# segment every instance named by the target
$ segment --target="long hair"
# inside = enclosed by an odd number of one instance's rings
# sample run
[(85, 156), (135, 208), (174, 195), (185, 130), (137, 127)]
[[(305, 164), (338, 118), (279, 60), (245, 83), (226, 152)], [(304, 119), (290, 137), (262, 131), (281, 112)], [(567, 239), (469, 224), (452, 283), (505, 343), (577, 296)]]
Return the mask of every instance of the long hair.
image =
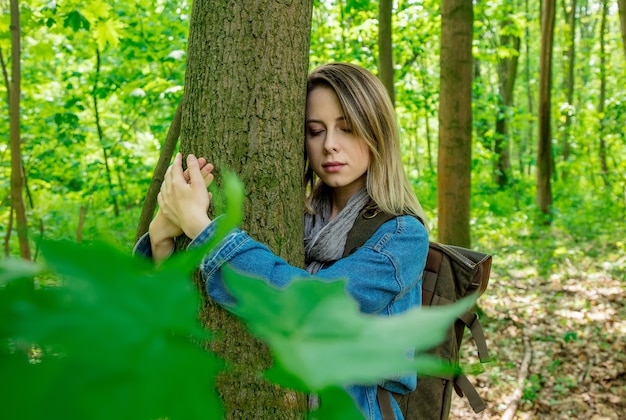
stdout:
[[(388, 94), (382, 83), (369, 71), (359, 66), (347, 63), (333, 63), (323, 65), (311, 72), (308, 78), (307, 95), (315, 88), (322, 86), (331, 88), (338, 98), (348, 125), (356, 136), (364, 140), (369, 149), (371, 158), (367, 173), (366, 189), (371, 198), (381, 210), (392, 215), (411, 214), (426, 222), (425, 214), (406, 175), (402, 163), (398, 128), (393, 107)], [(305, 149), (305, 160), (304, 181), (308, 194), (305, 199), (306, 211), (312, 211), (311, 202), (314, 198), (328, 193), (328, 188), (314, 175)]]

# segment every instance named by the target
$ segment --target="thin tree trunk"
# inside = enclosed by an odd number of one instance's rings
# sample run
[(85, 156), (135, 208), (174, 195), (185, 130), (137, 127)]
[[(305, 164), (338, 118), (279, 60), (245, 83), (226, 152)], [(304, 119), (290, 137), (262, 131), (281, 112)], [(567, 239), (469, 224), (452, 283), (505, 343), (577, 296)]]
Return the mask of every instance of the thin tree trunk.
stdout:
[(602, 11), (600, 29), (600, 91), (598, 107), (599, 123), (599, 131), (598, 135), (599, 139), (599, 157), (601, 168), (601, 172), (604, 183), (607, 187), (609, 184), (609, 173), (607, 161), (607, 149), (605, 135), (605, 117), (604, 115), (605, 109), (607, 76), (606, 78), (606, 43), (605, 39), (606, 35), (607, 5), (607, 0), (602, 0)]
[[(496, 160), (494, 169), (496, 182), (499, 187), (506, 187), (510, 182), (510, 172), (511, 168), (510, 159), (510, 144), (508, 122), (508, 111), (513, 105), (513, 93), (517, 72), (518, 61), (520, 48), (520, 38), (516, 36), (506, 34), (501, 36), (500, 45), (513, 49), (511, 57), (499, 59), (497, 67), (499, 95), (498, 96), (498, 110), (496, 118), (495, 131), (495, 140), (494, 149)], [(502, 24), (502, 32), (507, 34), (507, 27), (513, 23), (507, 17)]]
[[(525, 33), (525, 59), (525, 77), (528, 114), (533, 116), (534, 112), (533, 93), (531, 86), (531, 67), (530, 63), (531, 51), (531, 40), (529, 27), (526, 24)], [(529, 119), (527, 126), (527, 137), (526, 142), (522, 141), (520, 145), (519, 158), (520, 173), (530, 175), (531, 169), (531, 163), (524, 167), (524, 159), (526, 155), (532, 155), (532, 149), (534, 133), (534, 127), (533, 120)], [(529, 0), (525, 0), (525, 12), (527, 21), (531, 20)], [(525, 150), (528, 146), (530, 150)]]
[[(218, 183), (225, 168), (239, 175), (246, 189), (244, 229), (254, 238), (264, 243), (278, 255), (295, 266), (303, 266), (302, 180), (304, 124), (312, 0), (297, 0), (286, 3), (266, 0), (246, 0), (226, 2), (219, 0), (193, 1), (190, 25), (185, 90), (182, 98), (180, 148), (184, 156), (190, 153), (205, 157), (215, 165), (215, 173)], [(210, 299), (205, 299), (200, 318), (208, 328), (220, 332), (209, 346), (233, 367), (218, 377), (217, 388), (224, 401), (227, 418), (260, 419), (301, 418), (306, 405), (305, 398), (288, 390), (281, 389), (265, 380), (259, 373), (271, 365), (271, 357), (265, 345), (249, 335), (244, 325)], [(199, 289), (206, 290), (203, 281), (197, 277)]]
[(472, 49), (473, 27), (473, 6), (471, 1), (463, 0), (443, 0), (441, 8), (442, 22), (441, 34), (440, 83), (438, 177), (438, 239), (442, 242), (466, 247), (470, 247), (470, 207), (472, 128), (472, 80), (473, 66)]
[(392, 26), (393, 8), (393, 0), (380, 0), (379, 5), (379, 34), (378, 38), (379, 56), (379, 77), (383, 84), (386, 88), (393, 104), (395, 105), (394, 72), (393, 63), (393, 47), (392, 38), (393, 30)]
[(181, 106), (179, 102), (176, 110), (158, 159), (142, 208), (136, 233), (136, 241), (148, 231), (149, 226), (154, 214), (157, 204), (157, 196), (164, 178), (165, 173), (169, 165), (175, 149), (180, 134), (181, 120)]
[(619, 13), (620, 17), (620, 22), (622, 41), (625, 57), (626, 59), (626, 0), (618, 0)]
[(19, 1), (15, 0), (10, 0), (11, 22), (11, 84), (7, 86), (9, 94), (10, 143), (11, 153), (11, 206), (15, 212), (18, 240), (19, 238), (20, 255), (23, 259), (30, 260), (31, 256), (30, 246), (28, 241), (27, 222), (23, 193), (24, 179), (21, 152), (20, 111), (21, 79), (21, 35)]
[(99, 141), (102, 149), (104, 162), (107, 178), (111, 200), (114, 207), (114, 213), (117, 218), (120, 213), (118, 204), (114, 189), (114, 186), (112, 180), (111, 170), (109, 166), (109, 157), (100, 120), (98, 102), (98, 96), (97, 92), (100, 72), (100, 66), (101, 62), (100, 57), (100, 51), (96, 48), (96, 72), (94, 84), (92, 92), (92, 97), (94, 104), (94, 108), (95, 120)]
[[(567, 108), (565, 111), (565, 118), (563, 130), (562, 147), (562, 156), (564, 161), (568, 161), (570, 154), (570, 135), (573, 115), (574, 111), (573, 102), (573, 98), (575, 81), (574, 72), (576, 45), (576, 29), (577, 15), (576, 11), (577, 5), (577, 0), (571, 0), (570, 10), (566, 13), (568, 24), (570, 38), (568, 42), (565, 54), (566, 58), (566, 76), (564, 80), (564, 89), (566, 93)], [(563, 175), (564, 179), (567, 175), (564, 171)]]
[[(555, 0), (544, 0), (542, 14), (542, 31), (540, 61), (539, 102), (538, 114), (539, 128), (537, 158), (537, 199), (540, 210), (544, 215), (549, 216), (551, 212), (552, 199), (551, 186), (552, 153), (551, 142), (551, 80), (553, 37), (555, 17)], [(545, 219), (549, 224), (549, 218)]]

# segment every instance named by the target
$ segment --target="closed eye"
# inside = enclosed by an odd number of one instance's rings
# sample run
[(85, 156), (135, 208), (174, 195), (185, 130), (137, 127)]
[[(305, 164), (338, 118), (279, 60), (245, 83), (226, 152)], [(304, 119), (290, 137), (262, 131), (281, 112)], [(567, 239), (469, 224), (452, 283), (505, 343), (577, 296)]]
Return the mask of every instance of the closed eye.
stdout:
[(326, 130), (320, 129), (309, 129), (308, 132), (309, 136), (314, 137), (321, 135)]

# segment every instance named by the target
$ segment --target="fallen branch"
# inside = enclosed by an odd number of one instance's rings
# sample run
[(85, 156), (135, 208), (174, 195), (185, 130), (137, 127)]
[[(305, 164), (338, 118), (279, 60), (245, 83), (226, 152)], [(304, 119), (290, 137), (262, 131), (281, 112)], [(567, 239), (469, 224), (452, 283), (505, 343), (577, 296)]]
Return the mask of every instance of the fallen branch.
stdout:
[(501, 419), (504, 420), (512, 420), (516, 412), (522, 397), (525, 383), (529, 375), (529, 369), (532, 358), (532, 348), (530, 340), (526, 335), (523, 335), (523, 340), (525, 352), (523, 360), (519, 370), (518, 381), (518, 386), (513, 393), (510, 401)]

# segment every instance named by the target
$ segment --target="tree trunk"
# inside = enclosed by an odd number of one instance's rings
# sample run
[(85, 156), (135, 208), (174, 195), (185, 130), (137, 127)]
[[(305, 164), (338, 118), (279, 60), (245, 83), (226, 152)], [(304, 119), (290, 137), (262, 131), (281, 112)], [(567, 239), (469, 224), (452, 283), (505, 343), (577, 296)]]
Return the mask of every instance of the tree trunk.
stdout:
[(622, 42), (624, 50), (625, 57), (626, 59), (626, 0), (618, 0), (618, 4), (619, 10), (621, 28)]
[(378, 38), (379, 58), (379, 77), (388, 92), (392, 102), (395, 105), (394, 73), (393, 62), (392, 24), (393, 8), (393, 0), (380, 0), (379, 5), (379, 34)]
[[(572, 0), (570, 5), (571, 9), (566, 15), (567, 19), (570, 38), (565, 52), (566, 60), (566, 76), (564, 80), (564, 88), (566, 95), (567, 106), (565, 112), (565, 118), (563, 130), (562, 147), (562, 156), (564, 161), (568, 161), (570, 154), (570, 142), (569, 140), (574, 110), (573, 103), (574, 85), (575, 81), (574, 72), (576, 44), (576, 24), (577, 18), (576, 10), (577, 4), (576, 0)], [(563, 173), (564, 178), (567, 173)]]
[(494, 166), (496, 183), (500, 187), (506, 187), (510, 182), (510, 174), (511, 170), (510, 157), (510, 145), (508, 123), (508, 110), (513, 104), (513, 93), (517, 72), (518, 61), (520, 49), (520, 37), (507, 34), (507, 27), (513, 23), (506, 17), (502, 24), (503, 33), (506, 33), (500, 37), (500, 44), (512, 50), (510, 57), (503, 58), (498, 61), (497, 67), (499, 95), (498, 100), (498, 110), (496, 118), (494, 151), (496, 160)]
[(180, 134), (181, 116), (181, 105), (179, 103), (169, 129), (158, 159), (150, 184), (148, 192), (145, 197), (136, 233), (136, 241), (148, 231), (150, 223), (154, 215), (157, 204), (157, 196), (164, 178), (165, 173), (170, 163)]
[[(215, 165), (216, 180), (224, 170), (234, 171), (242, 179), (247, 191), (244, 228), (256, 239), (268, 245), (275, 253), (294, 265), (303, 266), (302, 181), (305, 102), (312, 6), (312, 0), (298, 0), (289, 2), (244, 0), (227, 2), (212, 0), (193, 1), (190, 25), (187, 66), (181, 116), (181, 150), (184, 156), (190, 153), (205, 157)], [(279, 388), (260, 377), (259, 372), (270, 366), (271, 358), (266, 347), (247, 333), (245, 326), (209, 299), (205, 299), (200, 318), (209, 329), (219, 331), (219, 335), (209, 346), (233, 367), (218, 377), (218, 390), (223, 398), (228, 418), (300, 418), (306, 405), (304, 397)], [(198, 284), (204, 292), (204, 283)]]
[(599, 131), (598, 135), (599, 139), (599, 156), (602, 178), (607, 187), (609, 184), (609, 174), (607, 160), (607, 149), (605, 135), (605, 116), (606, 86), (607, 82), (606, 71), (606, 36), (607, 4), (607, 0), (602, 0), (602, 10), (599, 40), (600, 38), (600, 92), (598, 105), (599, 125)]
[(19, 2), (15, 0), (11, 0), (10, 4), (11, 20), (11, 80), (9, 92), (10, 145), (11, 151), (11, 206), (15, 212), (17, 232), (19, 241), (20, 255), (23, 259), (30, 260), (31, 254), (27, 231), (27, 221), (23, 194), (24, 180), (21, 152), (20, 109), (21, 81), (21, 36)]
[(441, 8), (442, 16), (440, 70), (439, 142), (438, 155), (438, 240), (447, 243), (466, 247), (470, 247), (470, 210), (472, 123), (471, 99), (473, 62), (472, 57), (473, 19), (473, 6), (471, 1), (463, 0), (443, 0)]
[[(531, 80), (534, 76), (531, 73), (531, 38), (529, 26), (526, 24), (525, 33), (525, 58), (525, 77), (528, 114), (532, 116), (534, 111), (533, 96), (534, 94), (531, 87)], [(533, 119), (529, 119), (527, 126), (527, 137), (526, 141), (522, 140), (519, 153), (519, 161), (520, 173), (530, 175), (531, 171), (531, 164), (529, 163), (525, 167), (524, 163), (526, 155), (532, 155), (533, 136), (534, 130), (533, 123)], [(531, 16), (529, 4), (529, 0), (525, 0), (525, 11), (527, 16)], [(529, 158), (527, 162), (531, 162)], [(527, 147), (530, 149), (527, 152)]]
[(552, 153), (551, 142), (551, 80), (553, 37), (555, 17), (555, 0), (544, 0), (542, 12), (542, 30), (540, 61), (539, 94), (538, 118), (539, 122), (537, 158), (537, 199), (539, 208), (544, 215), (549, 216), (551, 212), (552, 197), (551, 186)]
[(105, 169), (110, 196), (114, 209), (114, 213), (116, 217), (119, 217), (120, 213), (115, 190), (112, 180), (112, 170), (109, 165), (109, 154), (107, 145), (105, 143), (104, 134), (100, 120), (99, 114), (98, 97), (98, 93), (97, 93), (100, 74), (101, 62), (99, 49), (96, 49), (96, 70), (94, 84), (92, 91), (92, 96), (94, 107), (95, 122), (100, 145), (102, 149)]

